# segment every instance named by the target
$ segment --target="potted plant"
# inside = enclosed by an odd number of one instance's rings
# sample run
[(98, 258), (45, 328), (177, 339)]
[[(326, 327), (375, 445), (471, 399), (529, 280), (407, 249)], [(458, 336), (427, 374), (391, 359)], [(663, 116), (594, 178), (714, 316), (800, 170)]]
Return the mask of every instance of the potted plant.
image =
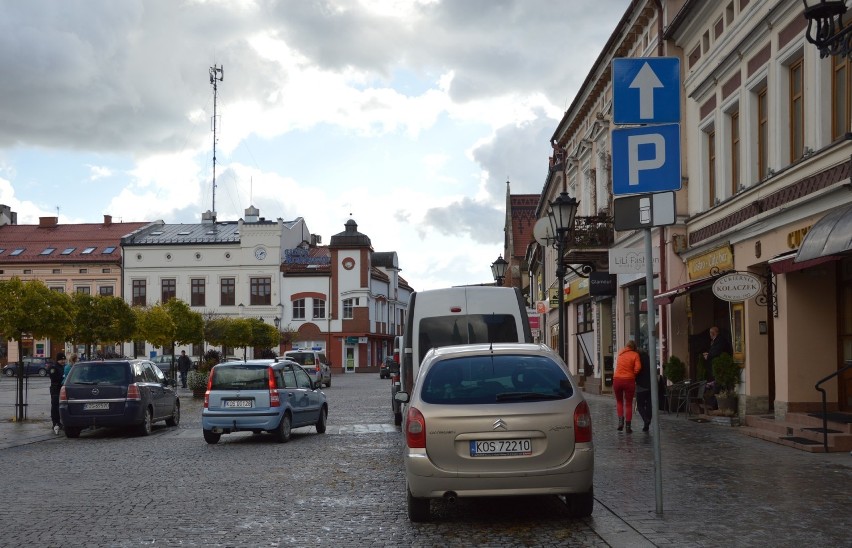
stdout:
[(221, 361), (221, 352), (211, 349), (206, 352), (200, 361), (197, 368), (189, 372), (187, 378), (188, 387), (193, 393), (193, 397), (203, 397), (206, 391), (209, 377), (209, 373), (213, 366)]
[(674, 384), (675, 384), (685, 381), (686, 369), (686, 364), (681, 359), (676, 356), (672, 355), (664, 365), (663, 372), (667, 379)]
[(719, 410), (726, 414), (736, 414), (737, 402), (737, 388), (741, 381), (741, 368), (733, 359), (731, 355), (727, 353), (723, 353), (712, 360), (712, 364), (713, 372), (718, 393), (716, 397)]

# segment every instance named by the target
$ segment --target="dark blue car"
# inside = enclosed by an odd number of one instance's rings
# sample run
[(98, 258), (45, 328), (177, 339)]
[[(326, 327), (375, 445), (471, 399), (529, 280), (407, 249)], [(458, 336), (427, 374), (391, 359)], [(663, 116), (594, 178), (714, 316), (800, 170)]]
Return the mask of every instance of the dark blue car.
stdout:
[(170, 380), (166, 379), (162, 371), (148, 360), (124, 360), (81, 362), (72, 367), (60, 392), (60, 416), (67, 438), (77, 438), (83, 429), (89, 427), (133, 427), (140, 435), (150, 435), (154, 422), (163, 421), (169, 426), (177, 426), (180, 419), (180, 401)]
[[(21, 360), (24, 364), (24, 376), (32, 376), (37, 375), (41, 377), (47, 377), (47, 370), (53, 362), (45, 358), (37, 357), (25, 357)], [(14, 362), (7, 365), (3, 368), (3, 374), (8, 377), (17, 376), (19, 368), (19, 362)]]

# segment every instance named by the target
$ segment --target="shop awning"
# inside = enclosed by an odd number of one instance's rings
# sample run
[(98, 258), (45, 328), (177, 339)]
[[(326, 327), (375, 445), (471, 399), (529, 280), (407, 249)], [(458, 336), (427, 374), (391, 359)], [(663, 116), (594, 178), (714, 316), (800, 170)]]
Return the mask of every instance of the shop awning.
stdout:
[(783, 274), (797, 271), (840, 259), (840, 255), (832, 255), (808, 260), (801, 262), (795, 262), (796, 255), (797, 251), (793, 251), (778, 256), (768, 261), (768, 265), (774, 274)]
[(852, 252), (852, 204), (848, 204), (830, 211), (812, 227), (805, 237), (793, 261), (796, 264), (832, 255)]
[(711, 284), (715, 281), (716, 277), (713, 277), (687, 282), (674, 288), (669, 289), (662, 293), (655, 295), (654, 300), (655, 305), (658, 306), (670, 304), (678, 297)]

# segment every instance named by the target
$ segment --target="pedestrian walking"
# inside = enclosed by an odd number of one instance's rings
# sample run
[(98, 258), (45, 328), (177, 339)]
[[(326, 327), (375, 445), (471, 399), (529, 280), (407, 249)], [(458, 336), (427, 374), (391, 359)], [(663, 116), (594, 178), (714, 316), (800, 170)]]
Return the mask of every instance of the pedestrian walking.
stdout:
[(59, 399), (60, 391), (62, 386), (64, 369), (66, 364), (66, 357), (64, 352), (58, 352), (56, 356), (55, 362), (50, 365), (48, 369), (48, 375), (50, 379), (51, 419), (54, 433), (58, 434), (61, 427), (61, 420), (59, 410)]
[(641, 367), (639, 372), (636, 376), (636, 394), (637, 410), (642, 418), (644, 423), (642, 431), (648, 432), (652, 418), (651, 385), (651, 377), (650, 356), (645, 352), (639, 352)]
[(182, 350), (177, 364), (181, 382), (182, 388), (187, 388), (187, 374), (191, 367), (191, 361), (184, 350)]
[(626, 433), (632, 433), (631, 427), (633, 407), (633, 400), (636, 388), (636, 376), (642, 367), (639, 355), (636, 350), (636, 341), (630, 340), (619, 352), (613, 377), (613, 390), (616, 400), (616, 406), (618, 418), (618, 431), (626, 429)]
[(71, 369), (77, 362), (78, 358), (76, 353), (72, 353), (69, 360), (68, 360), (63, 369), (63, 373), (62, 384), (64, 385), (66, 379)]

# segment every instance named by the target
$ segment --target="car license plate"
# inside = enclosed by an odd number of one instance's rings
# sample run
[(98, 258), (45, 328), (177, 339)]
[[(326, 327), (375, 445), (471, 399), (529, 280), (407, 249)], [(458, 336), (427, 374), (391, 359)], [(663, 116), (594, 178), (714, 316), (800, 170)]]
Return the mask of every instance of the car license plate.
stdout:
[(83, 409), (86, 410), (105, 410), (109, 409), (109, 402), (94, 402), (92, 403), (85, 403)]
[(229, 408), (250, 408), (254, 405), (251, 400), (225, 400), (224, 403), (224, 407)]
[(520, 456), (531, 455), (531, 443), (530, 439), (517, 439), (513, 440), (502, 440), (470, 441), (470, 454), (472, 457), (493, 456)]

